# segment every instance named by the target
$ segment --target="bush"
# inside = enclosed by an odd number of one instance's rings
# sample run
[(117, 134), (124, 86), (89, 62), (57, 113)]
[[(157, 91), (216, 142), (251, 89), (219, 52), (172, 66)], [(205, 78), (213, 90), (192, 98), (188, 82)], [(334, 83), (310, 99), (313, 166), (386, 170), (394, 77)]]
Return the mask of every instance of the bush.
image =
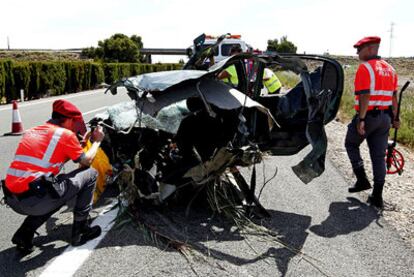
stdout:
[(63, 63), (57, 62), (46, 62), (42, 64), (41, 68), (40, 83), (40, 95), (42, 96), (45, 94), (54, 96), (63, 94), (65, 91), (65, 86), (67, 78), (65, 68)]
[(6, 76), (4, 67), (4, 63), (2, 62), (0, 62), (0, 103), (2, 103), (6, 102), (5, 93), (5, 76)]
[(13, 88), (12, 99), (15, 99), (20, 97), (20, 90), (23, 89), (24, 91), (24, 98), (28, 100), (28, 96), (30, 81), (31, 76), (30, 71), (30, 64), (26, 62), (20, 62), (22, 63), (18, 63), (14, 64), (13, 69), (13, 73), (15, 85)]
[(13, 64), (11, 60), (8, 60), (3, 63), (3, 64), (5, 75), (5, 80), (4, 84), (5, 94), (6, 101), (9, 102), (12, 100), (13, 100), (13, 93), (14, 89), (13, 89), (15, 84), (14, 79), (12, 68)]
[(30, 63), (30, 78), (28, 96), (29, 99), (35, 99), (40, 98), (40, 80), (42, 63), (40, 62), (34, 62)]
[(6, 60), (0, 61), (0, 102), (3, 103), (20, 98), (20, 89), (24, 90), (26, 99), (35, 99), (40, 98), (46, 95), (61, 95), (67, 93), (78, 92), (84, 90), (93, 89), (99, 84), (103, 82), (112, 83), (121, 78), (133, 76), (148, 72), (177, 69), (181, 66), (177, 64), (161, 64), (157, 65), (134, 63), (112, 63), (80, 62), (76, 61), (72, 62), (25, 62)]
[(100, 84), (105, 81), (105, 77), (103, 68), (101, 64), (95, 63), (91, 63), (91, 85), (96, 84), (94, 85)]
[(126, 63), (121, 63), (119, 64), (118, 65), (118, 79), (125, 78), (132, 76), (132, 74), (130, 72), (130, 64)]
[(119, 79), (119, 74), (117, 66), (117, 63), (107, 63), (103, 65), (105, 79), (105, 83), (110, 84), (114, 82)]

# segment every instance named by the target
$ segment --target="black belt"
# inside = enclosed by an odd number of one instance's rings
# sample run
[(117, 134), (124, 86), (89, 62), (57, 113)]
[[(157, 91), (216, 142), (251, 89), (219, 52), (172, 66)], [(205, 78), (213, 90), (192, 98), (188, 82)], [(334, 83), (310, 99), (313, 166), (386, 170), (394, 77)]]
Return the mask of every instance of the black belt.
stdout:
[(14, 197), (18, 199), (20, 201), (27, 198), (34, 196), (36, 196), (40, 198), (44, 197), (51, 189), (50, 190), (51, 185), (50, 181), (46, 180), (43, 176), (29, 183), (29, 190), (26, 191), (21, 193), (14, 193), (9, 190), (6, 186), (4, 180), (1, 180), (4, 194), (7, 197)]
[(32, 196), (34, 195), (31, 190), (26, 191), (21, 193), (14, 193), (9, 190), (5, 184), (4, 180), (2, 180), (2, 187), (4, 195), (4, 196), (8, 198), (13, 197), (17, 198), (20, 201), (27, 198)]
[(392, 114), (392, 110), (390, 108), (386, 109), (379, 109), (378, 107), (374, 107), (374, 109), (370, 110), (368, 110), (366, 114), (369, 115), (373, 116), (377, 116), (381, 114), (387, 114), (391, 115)]

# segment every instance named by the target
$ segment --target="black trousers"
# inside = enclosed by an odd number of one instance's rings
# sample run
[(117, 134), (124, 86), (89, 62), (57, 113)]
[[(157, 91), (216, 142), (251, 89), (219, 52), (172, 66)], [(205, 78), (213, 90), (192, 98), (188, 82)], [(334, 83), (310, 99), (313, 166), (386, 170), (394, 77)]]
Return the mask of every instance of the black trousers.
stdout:
[(48, 192), (43, 196), (33, 195), (20, 199), (16, 196), (6, 197), (6, 203), (17, 213), (31, 217), (39, 217), (39, 221), (45, 217), (49, 218), (52, 214), (58, 210), (70, 200), (76, 197), (76, 202), (74, 210), (74, 221), (81, 221), (87, 219), (89, 213), (92, 208), (93, 194), (98, 173), (94, 168), (79, 168), (67, 174), (61, 174), (56, 177), (57, 186), (55, 183), (56, 189), (61, 190), (60, 192), (62, 196), (57, 196), (57, 194)]
[(391, 122), (391, 117), (387, 111), (377, 111), (377, 114), (368, 113), (365, 120), (365, 127), (366, 135), (363, 137), (358, 134), (357, 129), (357, 117), (356, 115), (348, 126), (345, 142), (345, 147), (353, 169), (363, 166), (363, 160), (361, 156), (359, 147), (366, 138), (369, 149), (374, 178), (374, 183), (381, 184), (385, 183), (386, 170), (385, 155), (388, 143), (388, 139)]

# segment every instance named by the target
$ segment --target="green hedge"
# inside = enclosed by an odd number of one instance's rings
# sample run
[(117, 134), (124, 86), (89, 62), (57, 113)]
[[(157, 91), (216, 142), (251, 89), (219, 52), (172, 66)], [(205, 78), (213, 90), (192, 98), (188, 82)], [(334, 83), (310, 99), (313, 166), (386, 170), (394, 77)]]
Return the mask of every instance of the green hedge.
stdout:
[(25, 99), (35, 99), (47, 96), (51, 96), (77, 92), (94, 88), (99, 84), (103, 82), (110, 84), (119, 79), (150, 72), (173, 70), (180, 69), (182, 65), (176, 64), (151, 64), (129, 63), (112, 63), (80, 62), (24, 62), (8, 60), (0, 60), (0, 103), (8, 103), (12, 100), (20, 98), (20, 90), (23, 89), (25, 94)]

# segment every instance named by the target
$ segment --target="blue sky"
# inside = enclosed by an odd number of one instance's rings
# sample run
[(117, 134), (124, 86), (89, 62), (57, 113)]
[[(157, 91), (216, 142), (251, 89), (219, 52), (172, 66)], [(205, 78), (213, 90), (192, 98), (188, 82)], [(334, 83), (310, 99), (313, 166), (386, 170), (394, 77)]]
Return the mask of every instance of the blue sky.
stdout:
[(392, 56), (414, 56), (413, 38), (414, 30), (414, 2), (406, 0), (378, 0), (374, 1), (352, 0), (343, 1), (313, 0), (308, 1), (302, 0), (279, 1), (263, 0), (220, 0), (199, 1), (181, 0), (162, 0), (144, 1), (120, 0), (116, 1), (102, 0), (78, 0), (64, 1), (50, 0), (26, 1), (18, 0), (8, 1), (0, 0), (2, 11), (0, 19), (0, 48), (7, 48), (7, 35), (12, 48), (74, 48), (96, 46), (97, 42), (119, 32), (129, 35), (136, 34), (142, 36), (145, 47), (158, 47), (185, 48), (191, 44), (193, 38), (202, 33), (217, 35), (224, 33), (241, 34), (243, 39), (257, 49), (265, 49), (268, 39), (279, 38), (285, 35), (298, 46), (298, 52), (321, 54), (327, 51), (332, 54), (347, 55), (354, 55), (355, 51), (351, 46), (360, 38), (367, 35), (377, 35), (382, 37), (381, 53), (384, 57), (389, 55), (390, 41), (390, 23), (394, 22), (394, 38), (392, 42)]

